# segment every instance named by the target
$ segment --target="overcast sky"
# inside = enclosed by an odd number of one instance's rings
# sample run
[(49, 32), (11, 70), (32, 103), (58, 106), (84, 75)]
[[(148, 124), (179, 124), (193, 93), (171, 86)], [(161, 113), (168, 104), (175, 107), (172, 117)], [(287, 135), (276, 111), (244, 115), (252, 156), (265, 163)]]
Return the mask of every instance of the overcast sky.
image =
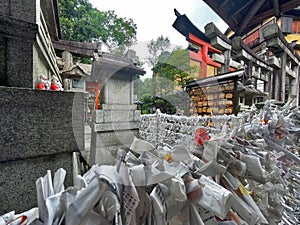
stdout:
[(90, 0), (90, 3), (102, 11), (110, 10), (114, 10), (119, 17), (131, 18), (137, 26), (137, 37), (138, 45), (134, 48), (137, 52), (137, 55), (142, 59), (144, 58), (147, 52), (146, 45), (152, 39), (156, 40), (158, 36), (162, 35), (170, 38), (171, 44), (187, 47), (187, 43), (184, 36), (174, 29), (172, 25), (176, 18), (174, 11), (174, 7), (182, 14), (186, 14), (189, 19), (201, 30), (204, 32), (204, 27), (207, 23), (212, 22), (222, 31), (226, 31), (227, 26), (205, 3), (201, 0), (154, 0), (150, 1), (136, 0)]

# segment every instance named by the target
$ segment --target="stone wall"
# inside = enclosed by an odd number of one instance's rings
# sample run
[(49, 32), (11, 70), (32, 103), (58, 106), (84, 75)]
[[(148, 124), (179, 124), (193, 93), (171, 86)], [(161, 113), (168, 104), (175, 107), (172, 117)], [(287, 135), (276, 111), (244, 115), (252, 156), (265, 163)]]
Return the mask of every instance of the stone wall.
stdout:
[(6, 59), (7, 59), (6, 63), (8, 86), (20, 87), (24, 87), (33, 88), (33, 68), (32, 70), (33, 62), (33, 42), (26, 40), (22, 41), (21, 39), (15, 38), (8, 38), (6, 42)]
[(0, 87), (0, 113), (1, 117), (0, 122), (0, 193), (0, 214), (13, 210), (20, 212), (31, 208), (37, 206), (35, 182), (40, 176), (44, 176), (49, 168), (54, 173), (57, 169), (62, 167), (67, 171), (66, 186), (72, 185), (72, 153), (80, 149), (84, 149), (84, 101), (83, 93), (59, 92), (42, 91), (27, 89)]

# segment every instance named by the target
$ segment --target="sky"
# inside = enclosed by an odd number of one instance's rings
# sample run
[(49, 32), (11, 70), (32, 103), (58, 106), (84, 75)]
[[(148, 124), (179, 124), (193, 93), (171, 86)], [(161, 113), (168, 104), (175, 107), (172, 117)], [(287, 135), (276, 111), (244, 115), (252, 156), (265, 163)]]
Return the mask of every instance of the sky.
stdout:
[[(114, 10), (117, 16), (124, 18), (131, 18), (137, 26), (137, 45), (133, 47), (140, 59), (143, 60), (148, 55), (147, 44), (151, 39), (156, 40), (158, 36), (162, 35), (165, 37), (169, 37), (171, 44), (184, 47), (184, 48), (188, 46), (187, 42), (184, 36), (182, 35), (176, 30), (172, 26), (176, 18), (174, 11), (175, 7), (180, 14), (185, 14), (191, 21), (196, 26), (202, 31), (205, 32), (204, 28), (207, 23), (212, 22), (223, 32), (227, 29), (226, 23), (215, 14), (212, 9), (207, 6), (206, 3), (201, 0), (154, 0), (150, 1), (136, 0), (89, 0), (92, 5), (101, 11)], [(147, 73), (146, 76), (149, 76), (149, 68), (145, 68)]]

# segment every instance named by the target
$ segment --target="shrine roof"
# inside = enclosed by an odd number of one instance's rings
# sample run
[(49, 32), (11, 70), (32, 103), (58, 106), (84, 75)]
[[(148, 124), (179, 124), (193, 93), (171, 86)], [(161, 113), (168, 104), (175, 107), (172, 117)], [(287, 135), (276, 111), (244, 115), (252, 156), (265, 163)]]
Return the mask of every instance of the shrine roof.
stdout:
[(246, 33), (255, 27), (260, 24), (265, 20), (273, 16), (278, 17), (282, 16), (283, 14), (300, 6), (300, 0), (203, 0), (216, 14), (220, 16), (235, 33), (235, 36), (240, 36)]
[(244, 74), (244, 69), (240, 69), (242, 70), (238, 70), (231, 72), (229, 72), (204, 78), (203, 78), (189, 82), (186, 84), (186, 88), (189, 89), (196, 87), (207, 86), (216, 85), (226, 82), (234, 80), (232, 79), (237, 79), (243, 76)]

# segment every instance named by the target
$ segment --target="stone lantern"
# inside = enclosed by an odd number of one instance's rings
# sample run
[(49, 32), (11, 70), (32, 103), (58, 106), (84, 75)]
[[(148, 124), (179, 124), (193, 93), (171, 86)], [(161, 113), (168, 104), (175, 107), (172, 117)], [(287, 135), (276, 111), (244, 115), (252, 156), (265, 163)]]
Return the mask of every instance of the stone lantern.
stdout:
[(90, 164), (114, 164), (115, 162), (116, 153), (119, 148), (128, 149), (133, 141), (134, 137), (138, 136), (140, 115), (141, 111), (137, 109), (133, 97), (133, 91), (134, 85), (133, 80), (136, 75), (144, 75), (145, 71), (135, 65), (131, 58), (118, 56), (107, 53), (97, 53), (92, 68), (92, 79), (99, 81), (100, 91), (99, 110), (95, 110), (92, 126), (92, 130), (90, 156)]

